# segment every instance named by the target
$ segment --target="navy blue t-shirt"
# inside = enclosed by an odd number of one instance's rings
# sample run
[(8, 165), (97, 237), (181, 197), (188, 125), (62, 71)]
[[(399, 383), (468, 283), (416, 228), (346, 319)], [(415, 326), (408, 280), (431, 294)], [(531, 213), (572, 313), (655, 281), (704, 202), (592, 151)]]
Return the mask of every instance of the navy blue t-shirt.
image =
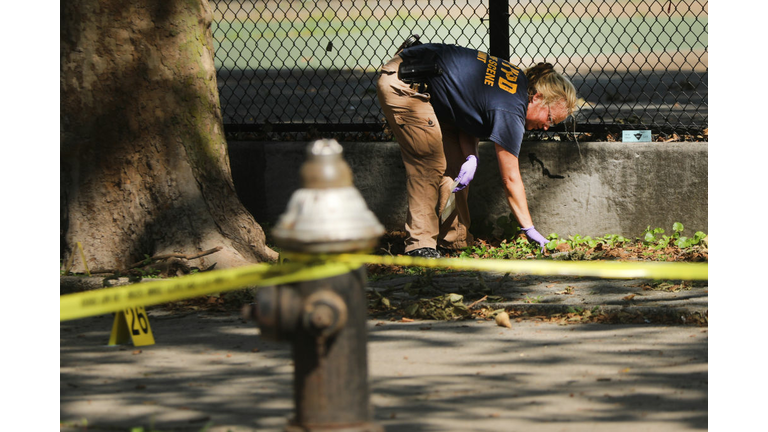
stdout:
[(478, 138), (487, 138), (503, 147), (511, 153), (518, 157), (522, 139), (525, 129), (525, 120), (528, 103), (527, 86), (527, 79), (521, 70), (507, 61), (480, 51), (454, 45), (436, 44), (428, 43), (406, 49), (400, 54), (403, 59), (419, 59), (429, 55), (428, 50), (436, 54), (436, 60), (443, 71), (442, 75), (429, 79), (430, 100), (439, 118), (448, 119), (460, 129)]

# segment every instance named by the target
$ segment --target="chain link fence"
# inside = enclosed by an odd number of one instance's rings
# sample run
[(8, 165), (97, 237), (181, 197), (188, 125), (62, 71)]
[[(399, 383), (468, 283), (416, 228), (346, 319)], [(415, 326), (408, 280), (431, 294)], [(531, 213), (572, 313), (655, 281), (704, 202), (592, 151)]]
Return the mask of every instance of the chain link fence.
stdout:
[[(274, 139), (291, 132), (381, 132), (387, 126), (376, 98), (375, 80), (379, 66), (391, 58), (402, 41), (411, 34), (420, 34), (423, 41), (451, 43), (505, 56), (507, 47), (511, 63), (525, 67), (546, 60), (571, 79), (581, 98), (578, 112), (566, 128), (587, 131), (609, 128), (650, 129), (657, 133), (699, 134), (707, 128), (708, 58), (708, 2), (695, 0), (600, 0), (519, 1), (511, 0), (467, 0), (420, 2), (406, 0), (348, 1), (279, 1), (211, 0), (214, 12), (213, 34), (220, 95), (225, 127), (229, 133), (245, 132), (266, 134)], [(509, 40), (508, 47), (491, 46), (490, 39)]]

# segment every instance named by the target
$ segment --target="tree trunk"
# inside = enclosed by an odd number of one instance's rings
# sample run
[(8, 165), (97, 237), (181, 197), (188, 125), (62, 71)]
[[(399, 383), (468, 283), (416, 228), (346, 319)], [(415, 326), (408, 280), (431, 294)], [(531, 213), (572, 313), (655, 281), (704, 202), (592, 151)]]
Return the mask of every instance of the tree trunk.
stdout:
[[(265, 233), (239, 201), (232, 180), (216, 84), (211, 29), (212, 12), (206, 0), (72, 0), (61, 4), (61, 203), (61, 258), (67, 260), (77, 242), (82, 243), (89, 269), (125, 269), (149, 255), (175, 253), (192, 254), (221, 246), (222, 251), (199, 258), (193, 263), (205, 268), (217, 262), (217, 269), (276, 259), (276, 253), (265, 246)], [(84, 270), (78, 257), (74, 271)]]

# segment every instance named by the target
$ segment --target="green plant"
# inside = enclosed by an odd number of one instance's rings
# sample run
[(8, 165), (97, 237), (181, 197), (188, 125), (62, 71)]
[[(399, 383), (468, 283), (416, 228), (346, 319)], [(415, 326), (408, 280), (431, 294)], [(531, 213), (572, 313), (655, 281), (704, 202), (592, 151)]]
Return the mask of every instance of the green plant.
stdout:
[(144, 259), (141, 263), (141, 266), (146, 266), (152, 264), (153, 260), (151, 256), (147, 254), (142, 254), (144, 255)]
[(624, 244), (629, 242), (629, 240), (621, 235), (616, 235), (608, 234), (601, 238), (603, 243), (607, 246), (612, 247), (618, 247)]
[(657, 241), (656, 234), (662, 234), (665, 232), (664, 229), (660, 228), (651, 229), (649, 225), (643, 233), (641, 240), (644, 245), (649, 246), (653, 245)]
[(683, 223), (675, 222), (672, 227), (673, 233), (671, 236), (664, 235), (664, 229), (660, 228), (651, 229), (649, 225), (643, 233), (642, 241), (643, 245), (651, 247), (656, 250), (660, 250), (668, 247), (672, 245), (685, 249), (700, 244), (702, 240), (706, 237), (705, 233), (698, 231), (691, 237), (681, 236), (684, 229)]
[(496, 223), (497, 227), (501, 229), (501, 234), (500, 238), (510, 240), (518, 233), (520, 228), (513, 214), (511, 213), (507, 216), (502, 216), (497, 219)]
[[(138, 427), (134, 427), (130, 429), (130, 432), (164, 432), (153, 427), (155, 426), (151, 424), (149, 428), (150, 429), (144, 429), (146, 428), (140, 426)], [(213, 424), (213, 422), (207, 422), (199, 432), (207, 432)]]
[(583, 246), (587, 246), (593, 249), (597, 245), (598, 241), (593, 239), (589, 236), (585, 236), (583, 237), (577, 234), (573, 236), (569, 236), (570, 242), (573, 247)]
[[(510, 217), (504, 216), (497, 219), (497, 226), (507, 238), (501, 239), (495, 236), (486, 240), (478, 240), (483, 237), (477, 236), (476, 244), (466, 248), (458, 254), (458, 258), (505, 259), (550, 259), (589, 260), (612, 259), (616, 257), (637, 256), (647, 259), (662, 261), (679, 260), (682, 254), (680, 252), (698, 254), (698, 259), (703, 259), (701, 254), (707, 252), (693, 247), (706, 243), (706, 233), (698, 231), (691, 237), (683, 236), (684, 225), (676, 221), (672, 226), (672, 235), (665, 235), (665, 229), (647, 227), (639, 238), (631, 239), (615, 233), (596, 238), (577, 234), (563, 238), (553, 232), (546, 237), (548, 241), (544, 248), (549, 253), (543, 254), (538, 244), (530, 241), (518, 232), (519, 228)], [(406, 274), (425, 276), (423, 270), (405, 269)], [(668, 251), (669, 246), (684, 249), (681, 251)], [(569, 252), (564, 255), (552, 253), (559, 250)], [(624, 251), (611, 251), (610, 248), (620, 248)]]
[(532, 298), (526, 295), (524, 299), (525, 303), (533, 304), (536, 303), (541, 303), (542, 298), (541, 297), (541, 296), (534, 297)]
[(161, 273), (161, 270), (150, 267), (148, 267), (141, 269), (137, 269), (142, 278), (159, 278)]
[(687, 248), (695, 246), (701, 244), (702, 240), (708, 236), (705, 233), (700, 231), (697, 231), (692, 238), (682, 236), (677, 240), (676, 245), (681, 248)]
[(559, 245), (564, 243), (568, 243), (566, 239), (561, 239), (558, 234), (554, 233), (550, 233), (546, 238), (550, 241), (545, 245), (545, 247), (548, 251), (552, 251), (556, 250)]
[(495, 228), (494, 225), (486, 220), (473, 219), (470, 227), (470, 231), (478, 238), (483, 238), (488, 239), (494, 237), (493, 233)]

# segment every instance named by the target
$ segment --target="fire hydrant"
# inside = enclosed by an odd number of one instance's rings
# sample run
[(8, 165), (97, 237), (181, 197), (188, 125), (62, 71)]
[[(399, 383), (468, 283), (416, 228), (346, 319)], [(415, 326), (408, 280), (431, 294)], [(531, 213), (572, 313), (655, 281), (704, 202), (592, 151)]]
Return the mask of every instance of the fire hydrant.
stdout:
[[(290, 341), (295, 368), (294, 377), (295, 416), (284, 429), (288, 432), (308, 431), (381, 432), (384, 428), (372, 422), (367, 363), (367, 303), (365, 294), (366, 274), (364, 266), (348, 273), (328, 278), (259, 289), (257, 301), (247, 313), (257, 321), (263, 339)], [(275, 243), (284, 250), (311, 254), (353, 252), (369, 249), (376, 245), (384, 229), (366, 205), (358, 190), (353, 186), (351, 170), (342, 157), (342, 148), (335, 140), (319, 140), (309, 145), (307, 161), (301, 167), (302, 187), (292, 195), (286, 211), (279, 219), (273, 231)]]

